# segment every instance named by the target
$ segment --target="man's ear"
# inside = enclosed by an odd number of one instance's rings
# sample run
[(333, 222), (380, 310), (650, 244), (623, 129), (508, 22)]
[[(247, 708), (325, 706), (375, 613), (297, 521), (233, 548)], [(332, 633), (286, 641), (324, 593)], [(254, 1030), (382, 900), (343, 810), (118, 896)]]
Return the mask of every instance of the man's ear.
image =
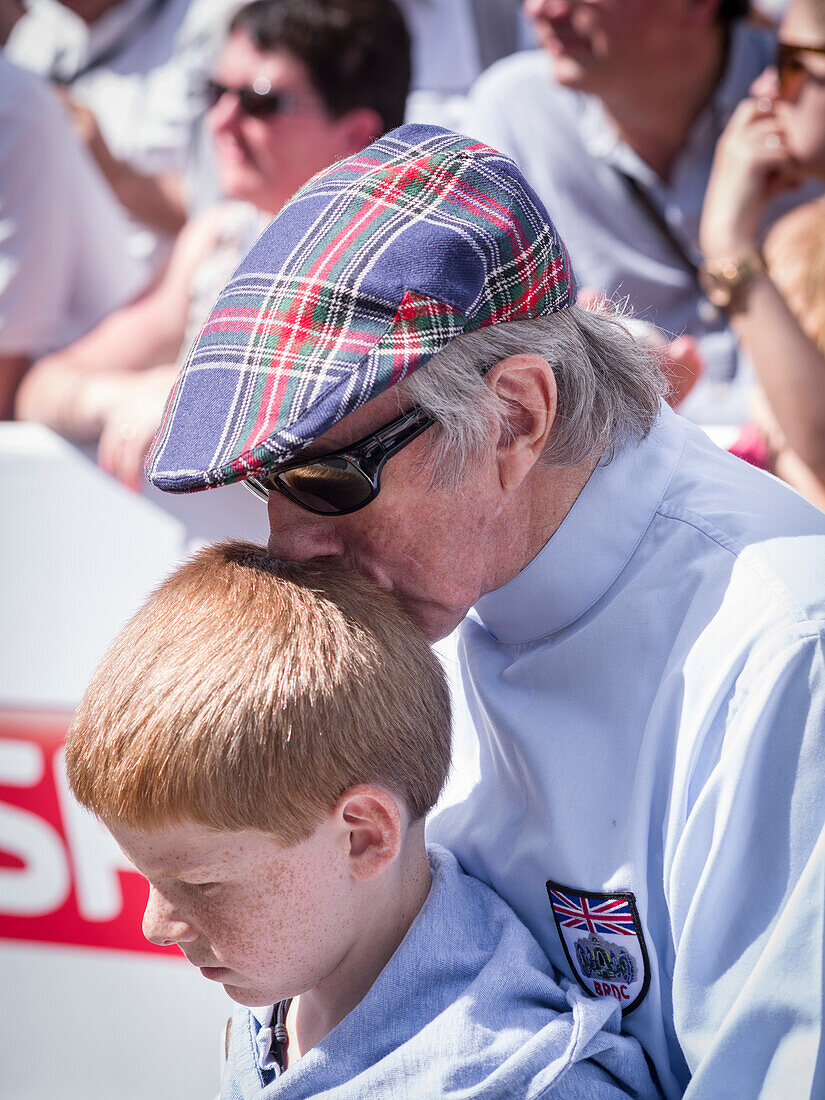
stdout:
[(517, 354), (501, 360), (487, 374), (487, 382), (508, 409), (507, 421), (498, 446), (498, 461), (501, 486), (506, 489), (516, 489), (536, 463), (548, 444), (556, 414), (557, 392), (554, 374), (549, 364), (540, 356), (528, 354)]
[(382, 133), (384, 129), (380, 115), (374, 110), (370, 108), (354, 108), (343, 115), (337, 120), (341, 137), (342, 145), (346, 151), (341, 155), (348, 156), (353, 155), (377, 139)]
[(401, 812), (395, 799), (386, 791), (379, 787), (370, 785), (359, 785), (346, 791), (336, 807), (335, 813), (344, 830), (346, 848), (345, 853), (351, 874), (362, 882), (376, 878), (396, 859), (401, 849), (404, 827)]

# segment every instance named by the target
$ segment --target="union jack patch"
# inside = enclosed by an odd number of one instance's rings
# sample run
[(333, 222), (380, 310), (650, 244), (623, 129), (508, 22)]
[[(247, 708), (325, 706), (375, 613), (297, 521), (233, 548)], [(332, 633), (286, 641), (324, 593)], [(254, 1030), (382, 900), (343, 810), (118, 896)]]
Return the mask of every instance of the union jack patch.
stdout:
[(649, 959), (633, 893), (598, 893), (578, 890), (549, 881), (546, 885), (552, 910), (565, 954), (573, 974), (581, 986), (591, 995), (612, 997), (620, 1001), (624, 1015), (632, 1012), (643, 1000), (648, 990), (650, 979)]

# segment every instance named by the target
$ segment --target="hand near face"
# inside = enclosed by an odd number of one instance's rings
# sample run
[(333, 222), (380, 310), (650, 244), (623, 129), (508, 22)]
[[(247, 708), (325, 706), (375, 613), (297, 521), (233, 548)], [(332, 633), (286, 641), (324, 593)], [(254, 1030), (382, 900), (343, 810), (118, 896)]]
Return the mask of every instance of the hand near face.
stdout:
[(778, 194), (796, 187), (800, 180), (792, 158), (788, 152), (785, 133), (770, 98), (748, 98), (738, 105), (718, 142), (705, 198), (700, 228), (700, 246), (706, 258), (739, 258), (758, 247), (762, 217), (766, 204)]
[(145, 459), (162, 417), (166, 401), (177, 371), (175, 367), (164, 366), (130, 376), (123, 376), (118, 379), (118, 398), (112, 402), (105, 418), (98, 445), (97, 457), (100, 467), (136, 492), (143, 486)]

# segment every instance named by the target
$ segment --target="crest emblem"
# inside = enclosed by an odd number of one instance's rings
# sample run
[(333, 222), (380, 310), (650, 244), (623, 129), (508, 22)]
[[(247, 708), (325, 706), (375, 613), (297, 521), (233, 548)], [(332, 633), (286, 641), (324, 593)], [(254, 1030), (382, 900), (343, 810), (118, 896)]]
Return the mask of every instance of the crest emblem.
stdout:
[(649, 960), (634, 895), (630, 893), (599, 893), (580, 891), (548, 881), (546, 885), (552, 910), (567, 959), (573, 973), (580, 985), (591, 995), (613, 997), (619, 1001), (625, 1014), (636, 1009), (646, 995), (650, 980)]

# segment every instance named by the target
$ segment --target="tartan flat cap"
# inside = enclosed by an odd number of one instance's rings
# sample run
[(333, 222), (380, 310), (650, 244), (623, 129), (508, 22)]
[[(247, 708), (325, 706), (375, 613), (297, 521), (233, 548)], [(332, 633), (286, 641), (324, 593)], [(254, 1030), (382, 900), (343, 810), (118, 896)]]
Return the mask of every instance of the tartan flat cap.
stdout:
[(205, 489), (260, 474), (292, 458), (341, 419), (424, 364), (455, 337), (490, 324), (550, 314), (575, 301), (575, 287), (569, 257), (541, 202), (510, 159), (483, 144), (438, 127), (406, 124), (316, 176), (297, 193), (263, 233), (222, 291), (195, 343), (173, 389), (147, 463), (148, 477), (160, 489), (178, 492)]

